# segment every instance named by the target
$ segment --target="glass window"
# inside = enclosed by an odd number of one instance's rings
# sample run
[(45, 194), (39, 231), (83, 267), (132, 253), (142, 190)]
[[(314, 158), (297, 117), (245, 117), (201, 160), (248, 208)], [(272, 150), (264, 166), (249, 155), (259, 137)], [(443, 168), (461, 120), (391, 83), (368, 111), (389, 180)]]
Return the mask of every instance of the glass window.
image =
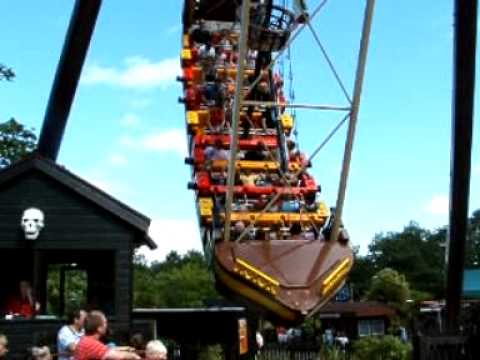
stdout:
[(88, 284), (88, 280), (87, 271), (77, 268), (75, 264), (57, 264), (48, 266), (47, 285), (47, 303), (46, 310), (47, 314), (61, 316), (76, 308), (83, 307), (87, 304)]
[(358, 325), (358, 333), (360, 337), (363, 336), (380, 335), (384, 335), (385, 333), (385, 324), (383, 319), (369, 319), (367, 320), (359, 320)]

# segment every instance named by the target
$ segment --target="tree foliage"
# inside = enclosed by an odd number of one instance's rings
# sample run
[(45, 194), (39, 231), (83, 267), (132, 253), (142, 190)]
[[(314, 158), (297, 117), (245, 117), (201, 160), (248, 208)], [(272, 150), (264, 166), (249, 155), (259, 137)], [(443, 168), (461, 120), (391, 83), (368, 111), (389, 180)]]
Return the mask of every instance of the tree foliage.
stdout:
[(410, 290), (409, 285), (404, 276), (393, 269), (385, 268), (379, 272), (372, 278), (371, 285), (367, 294), (368, 300), (375, 300), (394, 305), (404, 305), (410, 296)]
[(163, 262), (154, 262), (150, 265), (146, 262), (145, 258), (139, 257), (135, 257), (134, 280), (134, 303), (135, 307), (149, 308), (154, 307), (195, 307), (204, 306), (206, 302), (212, 299), (218, 299), (219, 297), (214, 287), (214, 283), (204, 258), (198, 251), (191, 251), (182, 257), (176, 252), (169, 253)]
[(37, 138), (34, 132), (12, 118), (10, 120), (0, 124), (0, 168), (6, 167), (24, 158), (36, 148)]
[(358, 359), (381, 360), (406, 360), (410, 358), (411, 349), (411, 345), (403, 343), (399, 338), (390, 335), (380, 337), (365, 337), (355, 342), (353, 346), (355, 358)]
[(467, 238), (465, 266), (468, 268), (478, 268), (480, 265), (480, 208), (479, 210), (474, 211), (471, 218), (469, 220), (469, 225)]
[(392, 232), (377, 234), (370, 245), (367, 255), (363, 256), (357, 255), (355, 264), (350, 278), (357, 290), (358, 297), (365, 297), (372, 275), (384, 268), (390, 268), (404, 275), (414, 292), (420, 297), (442, 298), (444, 293), (445, 253), (446, 228), (430, 231), (422, 228), (413, 221), (400, 232)]
[(3, 80), (12, 81), (15, 76), (15, 74), (13, 70), (4, 65), (0, 63), (0, 81)]

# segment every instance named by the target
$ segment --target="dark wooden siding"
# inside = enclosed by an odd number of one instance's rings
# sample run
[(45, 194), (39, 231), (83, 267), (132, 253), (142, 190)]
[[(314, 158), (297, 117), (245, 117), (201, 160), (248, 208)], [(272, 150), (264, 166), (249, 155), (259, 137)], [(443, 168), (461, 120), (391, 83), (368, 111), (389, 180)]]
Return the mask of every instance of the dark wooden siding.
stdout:
[[(41, 172), (34, 169), (13, 180), (0, 186), (0, 253), (9, 249), (25, 252), (25, 257), (21, 256), (21, 261), (13, 261), (20, 268), (30, 268), (33, 256), (45, 256), (40, 261), (44, 265), (45, 261), (70, 262), (74, 254), (91, 252), (92, 256), (88, 267), (93, 274), (102, 274), (106, 272), (113, 272), (112, 299), (115, 311), (109, 319), (115, 331), (117, 338), (124, 341), (130, 329), (131, 323), (132, 295), (132, 257), (134, 246), (134, 240), (142, 235), (139, 231), (104, 209)], [(13, 355), (18, 355), (43, 338), (52, 339), (61, 325), (59, 321), (12, 321), (0, 320), (0, 331), (9, 337)], [(20, 226), (20, 222), (23, 211), (30, 207), (37, 207), (45, 213), (45, 227), (37, 240), (30, 241), (25, 240)], [(108, 254), (109, 261), (102, 262), (101, 253)], [(15, 269), (12, 269), (12, 276), (15, 276)]]
[(39, 247), (45, 246), (50, 247), (54, 243), (62, 243), (69, 246), (87, 248), (108, 247), (125, 246), (124, 240), (130, 240), (133, 230), (116, 217), (45, 175), (37, 171), (31, 171), (19, 180), (5, 184), (0, 189), (0, 247), (15, 244), (24, 240), (20, 225), (20, 221), (24, 210), (30, 207), (37, 207), (45, 213), (45, 226), (37, 242)]

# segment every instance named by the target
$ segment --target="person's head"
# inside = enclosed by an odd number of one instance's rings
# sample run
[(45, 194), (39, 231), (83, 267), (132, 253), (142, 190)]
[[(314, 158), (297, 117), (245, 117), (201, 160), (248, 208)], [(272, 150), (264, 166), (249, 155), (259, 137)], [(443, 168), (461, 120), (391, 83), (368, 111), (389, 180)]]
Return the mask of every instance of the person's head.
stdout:
[(290, 232), (292, 236), (301, 234), (302, 230), (301, 224), (299, 223), (293, 223), (291, 227), (290, 228)]
[(3, 358), (6, 354), (8, 351), (8, 341), (6, 336), (2, 334), (0, 334), (0, 358)]
[(26, 297), (31, 295), (32, 289), (30, 282), (23, 280), (19, 282), (19, 288), (20, 294), (22, 297)]
[(136, 333), (132, 335), (129, 342), (131, 347), (132, 347), (137, 350), (145, 350), (145, 343), (144, 336), (140, 333)]
[(145, 357), (146, 360), (166, 360), (167, 358), (167, 350), (163, 343), (159, 340), (153, 340), (148, 342), (146, 346)]
[(67, 321), (69, 325), (74, 326), (77, 330), (83, 329), (87, 313), (85, 310), (79, 309), (75, 309), (70, 311), (67, 315)]
[(234, 226), (235, 233), (240, 234), (244, 231), (245, 227), (245, 225), (243, 221), (237, 221)]
[(106, 317), (103, 312), (95, 310), (88, 313), (85, 320), (84, 326), (86, 335), (97, 335), (102, 336), (106, 335), (108, 327), (108, 322)]
[(46, 346), (43, 346), (39, 347), (33, 347), (31, 351), (33, 360), (51, 360), (52, 358), (49, 348)]

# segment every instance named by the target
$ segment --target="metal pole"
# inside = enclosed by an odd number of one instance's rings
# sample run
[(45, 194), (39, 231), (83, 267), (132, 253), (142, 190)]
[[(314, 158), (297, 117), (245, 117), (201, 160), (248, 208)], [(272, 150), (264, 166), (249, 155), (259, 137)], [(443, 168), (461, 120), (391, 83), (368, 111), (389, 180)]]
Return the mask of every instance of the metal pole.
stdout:
[(77, 86), (88, 48), (95, 26), (96, 21), (101, 5), (102, 0), (77, 0), (72, 15), (60, 58), (45, 115), (39, 140), (38, 151), (41, 155), (55, 161), (57, 159), (68, 117), (74, 98)]
[(351, 108), (348, 106), (341, 106), (322, 104), (311, 104), (291, 103), (285, 102), (287, 103), (281, 103), (270, 101), (265, 101), (245, 100), (243, 103), (244, 106), (253, 106), (276, 107), (294, 108), (305, 109), (319, 110), (330, 111), (351, 111)]
[(451, 173), (449, 223), (449, 248), (447, 278), (446, 307), (447, 313), (447, 331), (454, 333), (460, 329), (458, 320), (460, 309), (460, 301), (462, 290), (466, 239), (467, 233), (468, 209), (470, 178), (474, 96), (476, 48), (477, 0), (462, 1), (456, 0), (455, 5), (454, 67), (454, 87), (452, 117), (452, 128)]
[(357, 121), (358, 117), (360, 100), (365, 72), (369, 41), (375, 3), (375, 0), (367, 0), (361, 40), (359, 54), (358, 64), (354, 89), (352, 106), (346, 142), (338, 196), (336, 206), (336, 210), (332, 234), (332, 241), (337, 241), (339, 230), (341, 222), (347, 184), (350, 167), (353, 146)]
[(230, 229), (231, 221), (230, 216), (233, 199), (233, 191), (235, 176), (235, 170), (238, 142), (238, 131), (241, 105), (243, 100), (242, 95), (243, 82), (245, 66), (245, 60), (247, 53), (248, 30), (250, 19), (250, 0), (243, 0), (241, 12), (241, 31), (239, 43), (239, 58), (237, 68), (236, 82), (233, 113), (232, 116), (230, 155), (228, 166), (226, 202), (225, 205), (225, 219), (224, 240), (228, 242), (230, 239)]

